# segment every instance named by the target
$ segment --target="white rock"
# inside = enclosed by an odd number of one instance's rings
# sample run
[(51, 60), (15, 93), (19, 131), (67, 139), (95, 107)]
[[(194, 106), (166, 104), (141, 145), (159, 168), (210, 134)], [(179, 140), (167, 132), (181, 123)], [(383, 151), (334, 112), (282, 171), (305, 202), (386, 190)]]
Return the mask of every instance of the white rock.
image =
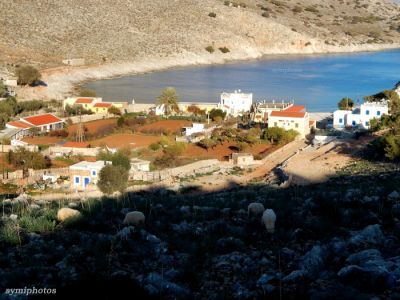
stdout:
[(131, 224), (137, 226), (145, 223), (145, 216), (142, 212), (138, 211), (135, 211), (127, 213), (123, 222), (125, 224)]
[(268, 232), (273, 233), (275, 229), (276, 216), (275, 212), (271, 209), (266, 209), (264, 212), (261, 220), (262, 222), (265, 226)]
[(254, 202), (248, 205), (248, 215), (251, 216), (255, 216), (263, 214), (263, 213), (265, 209), (263, 204)]
[(18, 219), (18, 216), (14, 214), (12, 214), (8, 217), (12, 220), (15, 221)]
[(77, 210), (69, 208), (60, 208), (57, 214), (57, 219), (61, 222), (63, 222), (68, 219), (73, 218), (79, 218), (81, 215), (81, 213)]

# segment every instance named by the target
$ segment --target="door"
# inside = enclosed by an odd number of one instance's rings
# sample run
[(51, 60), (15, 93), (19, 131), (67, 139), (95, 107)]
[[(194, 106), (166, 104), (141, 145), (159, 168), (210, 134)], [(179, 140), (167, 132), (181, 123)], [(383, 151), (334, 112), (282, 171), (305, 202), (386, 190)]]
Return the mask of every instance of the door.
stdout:
[(89, 184), (90, 180), (88, 177), (85, 177), (84, 180), (84, 185), (85, 187)]

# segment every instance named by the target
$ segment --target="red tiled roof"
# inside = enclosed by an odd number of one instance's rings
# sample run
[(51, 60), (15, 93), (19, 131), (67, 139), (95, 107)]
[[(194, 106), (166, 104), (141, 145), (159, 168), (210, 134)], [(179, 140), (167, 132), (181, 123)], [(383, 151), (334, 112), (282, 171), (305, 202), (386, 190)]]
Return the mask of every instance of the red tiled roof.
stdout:
[(306, 108), (302, 105), (293, 105), (284, 110), (282, 111), (289, 112), (303, 112), (305, 109)]
[(24, 122), (20, 121), (10, 121), (12, 122), (8, 122), (7, 124), (14, 127), (18, 128), (27, 129), (33, 127), (28, 124)]
[(296, 112), (278, 111), (272, 111), (270, 115), (270, 116), (275, 117), (279, 117), (296, 118), (304, 118), (306, 114), (305, 112)]
[(81, 148), (87, 148), (88, 144), (89, 143), (77, 142), (70, 141), (65, 143), (61, 146), (64, 147)]
[(61, 119), (51, 114), (42, 114), (44, 115), (40, 115), (28, 117), (21, 119), (35, 126), (40, 126), (50, 124), (64, 122)]
[(103, 103), (97, 103), (93, 106), (96, 107), (101, 107), (105, 108), (107, 107), (111, 107), (112, 105), (111, 103), (107, 103), (101, 102)]
[(75, 102), (75, 104), (89, 104), (93, 102), (95, 100), (92, 98), (78, 98)]

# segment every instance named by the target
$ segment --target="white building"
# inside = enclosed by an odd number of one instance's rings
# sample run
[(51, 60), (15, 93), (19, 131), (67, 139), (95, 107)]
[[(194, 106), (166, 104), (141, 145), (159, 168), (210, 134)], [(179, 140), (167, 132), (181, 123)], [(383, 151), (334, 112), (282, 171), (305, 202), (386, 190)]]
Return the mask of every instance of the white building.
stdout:
[(228, 115), (237, 116), (250, 111), (253, 101), (253, 93), (242, 93), (240, 90), (236, 91), (235, 89), (234, 93), (230, 93), (222, 92), (221, 95), (220, 103), (218, 104), (218, 108), (228, 113)]
[(104, 166), (111, 164), (111, 161), (98, 161), (94, 162), (82, 161), (70, 166), (69, 169), (70, 173), (70, 177), (72, 181), (72, 185), (77, 188), (81, 188), (85, 189), (89, 184), (97, 184), (98, 179), (99, 177), (99, 173)]
[(205, 125), (200, 123), (193, 123), (191, 127), (183, 127), (182, 133), (186, 136), (191, 136), (192, 134), (204, 132)]
[(142, 171), (146, 172), (150, 171), (150, 161), (134, 158), (135, 159), (131, 159), (130, 162), (131, 167), (130, 172), (135, 171)]
[(42, 132), (48, 132), (63, 129), (64, 125), (64, 121), (52, 114), (47, 113), (45, 114), (37, 115), (25, 117), (15, 121), (11, 121), (6, 124), (6, 128), (17, 129), (21, 129), (20, 136), (28, 135), (31, 128), (36, 128)]
[(335, 110), (334, 115), (333, 125), (335, 128), (356, 127), (366, 129), (368, 129), (370, 124), (370, 120), (374, 118), (379, 119), (383, 115), (388, 113), (389, 108), (387, 99), (379, 102), (368, 102), (361, 104), (360, 108), (356, 108), (352, 111), (346, 110)]
[(310, 133), (310, 126), (311, 122), (310, 121), (308, 112), (305, 111), (305, 107), (300, 105), (293, 105), (282, 111), (272, 111), (268, 118), (268, 127), (279, 127), (288, 130), (292, 129), (298, 132), (303, 139)]

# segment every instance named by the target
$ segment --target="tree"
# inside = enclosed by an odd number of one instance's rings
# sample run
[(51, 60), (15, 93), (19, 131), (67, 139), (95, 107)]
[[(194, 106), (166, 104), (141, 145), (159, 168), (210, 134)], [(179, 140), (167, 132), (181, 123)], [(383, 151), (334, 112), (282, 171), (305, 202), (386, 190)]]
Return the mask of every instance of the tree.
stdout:
[(51, 166), (51, 161), (46, 157), (45, 157), (39, 152), (30, 151), (23, 148), (20, 148), (14, 151), (9, 151), (7, 158), (8, 163), (18, 168), (44, 169)]
[(97, 184), (100, 190), (104, 193), (109, 195), (117, 191), (124, 192), (127, 187), (127, 183), (128, 181), (129, 175), (127, 170), (120, 166), (106, 165), (101, 170), (99, 174), (99, 180)]
[(201, 110), (199, 107), (194, 104), (190, 105), (187, 109), (187, 111), (191, 113), (196, 116), (200, 115), (204, 115), (205, 114), (205, 110)]
[(5, 86), (1, 80), (0, 82), (0, 97), (2, 97), (6, 95), (7, 91), (6, 87)]
[(221, 122), (224, 118), (225, 120), (226, 113), (227, 112), (225, 112), (220, 109), (212, 109), (209, 114), (209, 117), (214, 121), (221, 120)]
[(121, 113), (120, 109), (114, 106), (112, 106), (108, 108), (108, 113), (111, 114), (115, 115), (116, 116), (121, 116)]
[(161, 95), (157, 98), (156, 104), (159, 105), (164, 105), (165, 109), (165, 113), (166, 115), (170, 115), (173, 111), (175, 112), (179, 112), (178, 99), (178, 97), (175, 88), (171, 87), (168, 87), (163, 90)]
[(277, 143), (281, 140), (283, 136), (285, 131), (283, 128), (277, 127), (270, 127), (266, 129), (265, 130), (263, 133), (263, 139), (269, 140), (272, 143)]
[(124, 154), (120, 151), (117, 151), (113, 156), (111, 160), (113, 166), (119, 166), (123, 168), (128, 171), (130, 170), (131, 166), (129, 157)]
[(28, 65), (24, 65), (22, 66), (17, 68), (16, 71), (16, 75), (18, 78), (18, 84), (23, 85), (31, 85), (31, 86), (36, 83), (41, 79), (41, 75), (39, 71), (35, 68), (32, 66)]
[(96, 91), (89, 89), (84, 89), (80, 91), (80, 96), (83, 97), (96, 97), (97, 95)]
[(400, 137), (397, 137), (391, 134), (390, 134), (386, 136), (384, 140), (384, 145), (385, 156), (390, 160), (396, 160), (400, 159)]
[(345, 97), (340, 100), (338, 104), (338, 108), (341, 110), (351, 110), (354, 106), (354, 102), (351, 98)]

